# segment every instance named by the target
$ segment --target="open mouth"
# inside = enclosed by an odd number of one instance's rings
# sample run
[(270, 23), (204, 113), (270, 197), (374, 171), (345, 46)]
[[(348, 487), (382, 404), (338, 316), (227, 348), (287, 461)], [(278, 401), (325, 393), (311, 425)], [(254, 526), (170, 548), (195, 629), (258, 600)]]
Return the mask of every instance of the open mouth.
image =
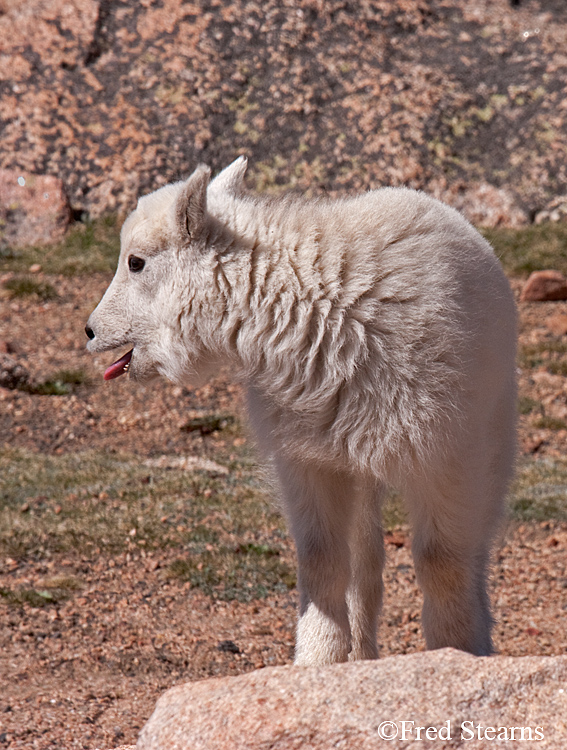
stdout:
[(125, 354), (107, 368), (103, 376), (104, 380), (110, 380), (118, 377), (124, 374), (128, 371), (133, 351), (133, 348)]

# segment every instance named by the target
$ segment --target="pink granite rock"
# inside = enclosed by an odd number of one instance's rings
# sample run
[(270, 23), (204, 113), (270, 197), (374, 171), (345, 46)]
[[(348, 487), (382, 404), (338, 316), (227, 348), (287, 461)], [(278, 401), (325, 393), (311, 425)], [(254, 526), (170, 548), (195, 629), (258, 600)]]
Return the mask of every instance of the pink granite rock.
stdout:
[(475, 226), (488, 227), (504, 226), (509, 227), (518, 227), (528, 224), (528, 218), (525, 212), (518, 206), (512, 193), (504, 188), (498, 188), (486, 182), (468, 184), (458, 181), (448, 186), (441, 184), (433, 186), (433, 192), (436, 197), (452, 206), (463, 213), (466, 218)]
[(567, 746), (567, 657), (475, 657), (452, 648), (378, 660), (321, 667), (281, 667), (265, 669), (236, 677), (211, 679), (173, 687), (159, 699), (154, 713), (142, 731), (136, 750), (361, 750), (427, 747), (441, 749), (460, 746), (478, 750), (490, 747), (515, 748), (523, 744), (553, 749)]

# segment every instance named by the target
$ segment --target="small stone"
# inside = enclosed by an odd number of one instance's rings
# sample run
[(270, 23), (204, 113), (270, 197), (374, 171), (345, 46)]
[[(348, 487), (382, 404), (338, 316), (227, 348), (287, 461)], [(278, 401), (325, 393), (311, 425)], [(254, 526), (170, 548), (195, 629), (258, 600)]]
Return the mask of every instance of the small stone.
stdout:
[(399, 549), (405, 545), (406, 539), (404, 535), (398, 532), (393, 532), (385, 534), (384, 539), (385, 543), (394, 546)]
[(241, 652), (239, 648), (233, 641), (229, 640), (224, 640), (219, 643), (217, 647), (218, 651), (236, 654), (240, 654)]
[(522, 447), (523, 448), (522, 452), (525, 454), (533, 454), (537, 453), (544, 443), (544, 438), (529, 438), (524, 441)]
[(30, 375), (27, 369), (11, 356), (0, 351), (0, 387), (11, 389), (16, 389), (24, 387), (30, 380)]
[(42, 270), (42, 266), (40, 264), (34, 263), (36, 264), (32, 264), (29, 268), (29, 272), (32, 273), (38, 273)]
[(523, 288), (520, 297), (520, 301), (550, 301), (567, 300), (567, 279), (559, 272), (554, 270), (534, 271), (528, 279)]
[(534, 220), (534, 224), (541, 224), (548, 221), (557, 222), (563, 220), (567, 217), (567, 194), (553, 198), (545, 208), (545, 209), (537, 213)]
[(526, 629), (526, 633), (530, 636), (535, 636), (542, 635), (542, 631), (535, 627), (531, 627), (531, 626)]

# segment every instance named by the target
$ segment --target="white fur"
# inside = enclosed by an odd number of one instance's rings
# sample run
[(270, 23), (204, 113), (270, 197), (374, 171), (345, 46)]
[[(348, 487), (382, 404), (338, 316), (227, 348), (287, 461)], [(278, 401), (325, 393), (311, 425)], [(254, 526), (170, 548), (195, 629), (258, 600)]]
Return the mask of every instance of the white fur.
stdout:
[[(376, 627), (382, 596), (381, 571), (384, 557), (379, 507), (387, 484), (404, 494), (413, 524), (413, 551), (418, 579), (424, 593), (423, 625), (428, 648), (451, 646), (479, 654), (491, 653), (491, 620), (485, 587), (490, 546), (501, 517), (515, 452), (515, 309), (509, 285), (489, 245), (457, 212), (423, 194), (405, 189), (385, 188), (349, 199), (305, 201), (295, 197), (267, 198), (245, 194), (242, 184), (247, 161), (240, 158), (209, 183), (209, 169), (200, 166), (186, 182), (169, 185), (141, 199), (122, 229), (122, 248), (116, 276), (88, 322), (95, 336), (88, 347), (96, 352), (128, 344), (134, 348), (129, 374), (140, 380), (160, 373), (175, 381), (202, 382), (224, 361), (240, 372), (247, 385), (250, 418), (260, 443), (273, 458), (298, 555), (301, 604), (295, 663), (318, 664), (377, 656)], [(130, 254), (146, 259), (144, 270), (134, 274), (127, 269)]]

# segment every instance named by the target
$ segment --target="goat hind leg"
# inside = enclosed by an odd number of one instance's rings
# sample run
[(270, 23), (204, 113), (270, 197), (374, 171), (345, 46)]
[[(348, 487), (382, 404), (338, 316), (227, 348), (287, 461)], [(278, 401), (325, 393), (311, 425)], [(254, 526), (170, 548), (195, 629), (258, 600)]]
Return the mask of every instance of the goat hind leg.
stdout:
[(359, 486), (357, 507), (350, 538), (351, 578), (347, 594), (352, 641), (352, 647), (348, 660), (373, 659), (378, 658), (377, 635), (377, 626), (382, 603), (383, 593), (382, 573), (385, 555), (381, 519), (381, 506), (386, 487), (375, 480), (368, 480)]

